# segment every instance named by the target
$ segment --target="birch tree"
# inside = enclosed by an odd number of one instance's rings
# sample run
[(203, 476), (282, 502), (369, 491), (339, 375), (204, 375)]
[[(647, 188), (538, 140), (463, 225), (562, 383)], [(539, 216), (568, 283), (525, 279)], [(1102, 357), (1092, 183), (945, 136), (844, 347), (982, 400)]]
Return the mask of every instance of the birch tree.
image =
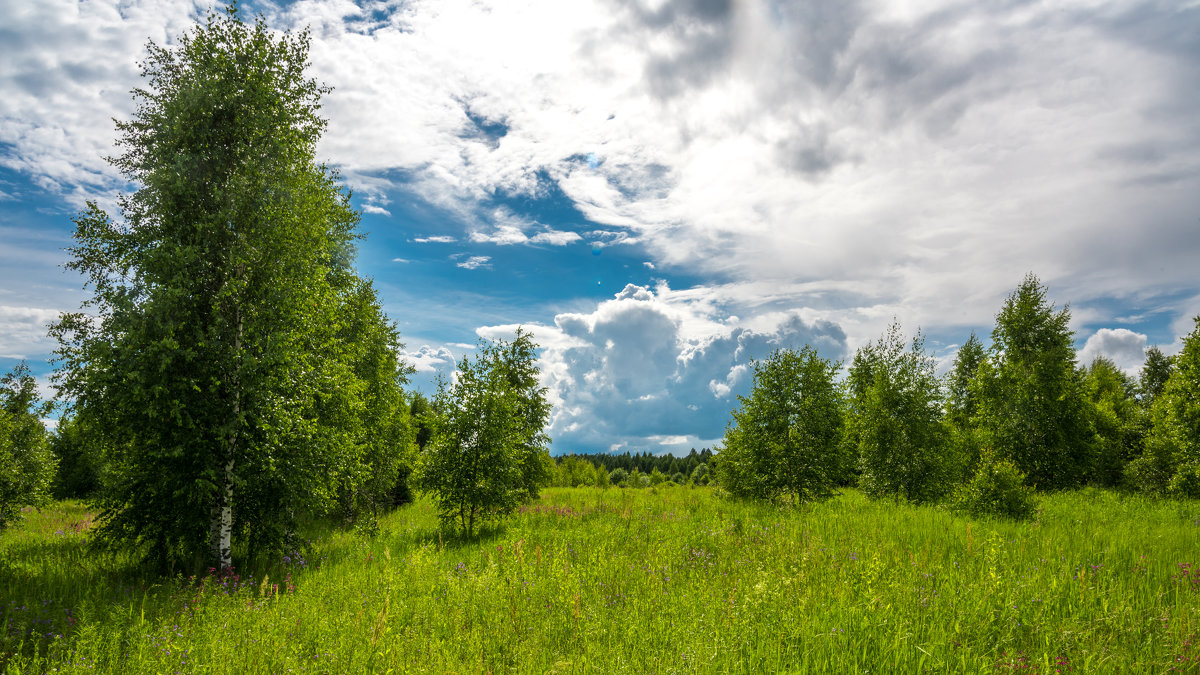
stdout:
[[(376, 311), (374, 292), (352, 270), (358, 217), (336, 175), (315, 159), (315, 146), (327, 123), (318, 115), (320, 96), (330, 91), (307, 76), (308, 33), (276, 35), (262, 20), (244, 24), (233, 5), (179, 38), (172, 48), (149, 43), (133, 118), (118, 123), (120, 155), (110, 160), (138, 190), (121, 198), (118, 221), (92, 203), (77, 217), (71, 269), (81, 272), (94, 293), (81, 312), (64, 315), (52, 331), (59, 339), (59, 389), (107, 452), (99, 535), (109, 544), (138, 546), (163, 565), (175, 562), (230, 567), (236, 540), (249, 552), (283, 546), (298, 517), (327, 510), (362, 475), (369, 448), (364, 439), (381, 423), (369, 398), (380, 399), (379, 386), (397, 386), (404, 374), (394, 362), (369, 356), (395, 346), (395, 331), (386, 320), (362, 320), (362, 311)], [(378, 378), (378, 366), (395, 368), (395, 378)]]
[(453, 384), (442, 380), (429, 412), (422, 417), (430, 432), (430, 440), (419, 461), (419, 485), (434, 497), (442, 522), (455, 524), (470, 537), (481, 522), (504, 516), (525, 500), (537, 497), (538, 489), (549, 482), (551, 466), (547, 448), (549, 439), (543, 431), (550, 411), (544, 388), (537, 385), (536, 348), (529, 333), (519, 330), (513, 342), (480, 343), (477, 358), (459, 360)]

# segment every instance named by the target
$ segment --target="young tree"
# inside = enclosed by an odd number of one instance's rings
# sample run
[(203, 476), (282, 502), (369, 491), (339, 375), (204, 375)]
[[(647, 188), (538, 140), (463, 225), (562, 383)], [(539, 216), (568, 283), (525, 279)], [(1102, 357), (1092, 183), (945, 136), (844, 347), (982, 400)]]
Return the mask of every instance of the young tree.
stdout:
[(986, 352), (981, 342), (972, 331), (967, 341), (960, 347), (947, 380), (947, 396), (946, 405), (948, 422), (955, 427), (961, 429), (970, 428), (973, 419), (977, 413), (978, 405), (972, 386), (975, 380), (980, 366), (986, 358)]
[(49, 447), (46, 430), (40, 419), (51, 411), (51, 403), (38, 401), (36, 381), (23, 361), (12, 371), (0, 379), (0, 531), (18, 520), (23, 506), (40, 506), (48, 500), (56, 464)]
[(118, 123), (122, 154), (111, 161), (138, 190), (120, 201), (123, 222), (114, 222), (94, 204), (77, 217), (72, 268), (84, 274), (95, 294), (82, 313), (64, 315), (52, 331), (60, 340), (58, 386), (105, 453), (99, 536), (110, 545), (136, 545), (164, 566), (174, 561), (230, 567), (235, 539), (249, 552), (282, 547), (300, 515), (334, 509), (342, 490), (362, 477), (369, 443), (392, 420), (370, 398), (398, 385), (403, 371), (387, 374), (388, 359), (372, 361), (371, 353), (394, 346), (394, 333), (381, 318), (362, 318), (376, 310), (371, 289), (351, 269), (358, 216), (333, 172), (315, 160), (315, 146), (327, 123), (318, 114), (320, 97), (329, 90), (306, 76), (309, 35), (276, 34), (260, 19), (247, 26), (232, 6), (181, 37), (173, 48), (151, 45), (142, 67), (147, 87), (133, 91), (137, 106), (132, 120)]
[(923, 339), (918, 333), (907, 350), (898, 325), (894, 323), (877, 343), (868, 344), (856, 353), (848, 379), (856, 414), (851, 423), (858, 446), (861, 470), (860, 486), (869, 496), (901, 499), (917, 503), (936, 501), (945, 495), (962, 473), (962, 462), (949, 442), (948, 428), (942, 418), (942, 396), (940, 383), (934, 371), (934, 360), (924, 352)]
[(951, 370), (946, 379), (946, 420), (950, 427), (952, 443), (957, 453), (964, 461), (968, 473), (976, 469), (982, 450), (982, 444), (976, 422), (978, 411), (978, 402), (974, 384), (980, 367), (986, 359), (986, 350), (973, 331), (967, 341), (960, 347)]
[(547, 388), (540, 385), (536, 351), (538, 346), (533, 342), (532, 334), (518, 327), (515, 338), (510, 342), (500, 344), (500, 363), (509, 387), (516, 393), (518, 402), (517, 412), (523, 431), (521, 454), (522, 480), (527, 498), (536, 498), (541, 487), (548, 485), (553, 465), (548, 450), (550, 440), (544, 430), (549, 420), (551, 406), (546, 397)]
[(1092, 407), (1092, 425), (1096, 433), (1096, 444), (1094, 478), (1099, 484), (1110, 487), (1118, 485), (1121, 481), (1127, 464), (1135, 457), (1141, 454), (1145, 424), (1145, 412), (1135, 398), (1137, 384), (1110, 360), (1103, 357), (1097, 357), (1084, 371), (1084, 392)]
[[(531, 483), (531, 476), (549, 477), (547, 441), (543, 426), (550, 407), (544, 401), (544, 390), (535, 386), (519, 386), (524, 382), (512, 373), (530, 373), (536, 383), (536, 347), (529, 334), (518, 330), (517, 341), (527, 343), (514, 348), (514, 342), (480, 343), (476, 359), (463, 358), (458, 364), (454, 384), (441, 381), (430, 412), (424, 417), (431, 431), (429, 444), (419, 460), (419, 485), (434, 496), (443, 523), (455, 523), (470, 537), (480, 521), (505, 515), (523, 501), (536, 496), (543, 482)], [(531, 410), (546, 410), (546, 415), (532, 415)], [(538, 462), (538, 468), (527, 467), (528, 462)], [(513, 359), (530, 361), (517, 364)]]
[(821, 359), (812, 347), (806, 346), (800, 351), (776, 350), (765, 360), (754, 363), (754, 384), (749, 397), (739, 397), (740, 406), (726, 431), (718, 474), (722, 487), (735, 496), (772, 500), (787, 496), (796, 504), (831, 496), (847, 464), (841, 452), (842, 417), (838, 390), (833, 379), (841, 364)]
[(1156, 398), (1152, 411), (1153, 425), (1147, 445), (1147, 456), (1143, 463), (1155, 465), (1158, 473), (1152, 476), (1160, 483), (1169, 473), (1170, 484), (1181, 496), (1200, 497), (1194, 477), (1200, 472), (1200, 316), (1196, 316), (1193, 332), (1183, 338), (1183, 349), (1174, 359), (1174, 367), (1161, 392)]
[(1040, 489), (1055, 489), (1073, 486), (1093, 477), (1095, 436), (1090, 421), (1080, 373), (1076, 370), (1068, 308), (1056, 311), (1046, 298), (1046, 289), (1034, 274), (1029, 274), (1005, 302), (996, 319), (990, 358), (981, 365), (978, 379), (979, 425), (998, 458), (1012, 460), (1031, 484)]
[(1160, 395), (1168, 380), (1173, 369), (1173, 358), (1165, 355), (1157, 346), (1151, 346), (1145, 350), (1145, 360), (1139, 376), (1138, 387), (1139, 398), (1144, 407), (1148, 409), (1152, 406), (1155, 399)]

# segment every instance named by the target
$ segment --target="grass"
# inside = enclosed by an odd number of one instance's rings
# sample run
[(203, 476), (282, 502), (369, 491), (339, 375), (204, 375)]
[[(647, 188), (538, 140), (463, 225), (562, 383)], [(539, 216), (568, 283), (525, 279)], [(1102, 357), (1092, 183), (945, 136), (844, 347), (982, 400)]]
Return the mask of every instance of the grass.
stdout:
[(854, 491), (801, 511), (725, 501), (702, 489), (678, 488), (657, 490), (552, 489), (494, 530), (468, 542), (440, 535), (431, 505), (422, 501), (386, 516), (378, 536), (319, 531), (307, 549), (234, 577), (156, 579), (141, 576), (121, 556), (96, 556), (85, 547), (91, 517), (80, 504), (67, 502), (35, 514), (0, 536), (0, 664), (8, 673), (47, 672), (239, 673), (271, 672), (815, 672), (1200, 672), (1200, 503), (1153, 500), (1092, 490), (1047, 496), (1034, 523), (966, 520), (939, 509), (869, 501)]

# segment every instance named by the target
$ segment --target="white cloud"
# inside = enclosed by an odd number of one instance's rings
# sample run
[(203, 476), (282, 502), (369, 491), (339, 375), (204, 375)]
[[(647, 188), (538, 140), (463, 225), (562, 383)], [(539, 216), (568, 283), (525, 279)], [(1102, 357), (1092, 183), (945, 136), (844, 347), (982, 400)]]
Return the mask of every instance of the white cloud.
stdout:
[(1147, 336), (1122, 328), (1112, 329), (1102, 328), (1088, 338), (1083, 348), (1078, 351), (1077, 360), (1083, 366), (1089, 365), (1095, 358), (1103, 356), (1111, 360), (1120, 368), (1131, 375), (1135, 375), (1144, 363), (1144, 352), (1147, 345)]
[(362, 207), (363, 212), (370, 214), (382, 215), (387, 216), (391, 216), (391, 213), (384, 207), (373, 204), (364, 204)]
[(412, 240), (416, 243), (452, 243), (456, 241), (456, 237), (445, 235), (436, 235), (438, 236), (422, 237), (415, 238)]
[(481, 269), (489, 269), (491, 268), (489, 256), (470, 256), (467, 260), (456, 263), (456, 266), (462, 268), (470, 270)]
[(492, 233), (472, 232), (470, 236), (470, 241), (478, 243), (491, 243), (501, 245), (523, 244), (529, 241), (528, 237), (519, 229), (510, 225), (499, 225)]
[(406, 264), (411, 262), (411, 260), (403, 258), (397, 257), (396, 258), (392, 258), (392, 262)]
[[(748, 363), (767, 355), (771, 349), (812, 344), (827, 358), (842, 358), (846, 349), (846, 336), (836, 324), (817, 319), (806, 321), (797, 312), (781, 313), (752, 322), (742, 322), (728, 312), (729, 298), (718, 301), (710, 296), (689, 291), (673, 291), (665, 283), (652, 288), (630, 285), (588, 313), (559, 313), (553, 326), (527, 326), (542, 348), (540, 364), (554, 410), (549, 431), (558, 448), (595, 450), (617, 443), (623, 448), (662, 451), (664, 443), (684, 452), (693, 445), (712, 445), (722, 434), (734, 401), (731, 395), (745, 393), (749, 387)], [(482, 337), (512, 337), (515, 324), (479, 329)]]
[(539, 243), (554, 246), (561, 246), (573, 243), (582, 240), (581, 236), (575, 232), (565, 231), (548, 230), (538, 233), (529, 240), (535, 244)]
[(435, 347), (428, 345), (424, 345), (414, 352), (404, 351), (401, 355), (404, 360), (413, 366), (417, 373), (430, 373), (441, 372), (448, 368), (454, 368), (455, 358), (452, 352), (445, 347)]
[[(334, 87), (323, 108), (332, 122), (320, 148), (371, 201), (399, 186), (465, 221), (476, 242), (566, 244), (579, 235), (512, 225), (490, 205), (496, 195), (537, 198), (560, 189), (584, 216), (610, 229), (612, 242), (642, 242), (662, 271), (699, 269), (739, 282), (862, 282), (875, 295), (856, 302), (907, 308), (921, 324), (984, 324), (1003, 296), (1030, 269), (1072, 292), (1073, 303), (1129, 292), (1131, 283), (1150, 293), (1195, 285), (1190, 270), (1199, 246), (1193, 200), (1200, 176), (1197, 78), (1200, 72), (1189, 37), (1200, 28), (1200, 9), (1131, 1), (1108, 5), (1060, 2), (1020, 5), (901, 4), (869, 0), (776, 6), (763, 0), (712, 4), (666, 0), (655, 10), (603, 1), (516, 3), (420, 0), (370, 11), (348, 1), (266, 5), (273, 26), (313, 29), (312, 58), (315, 76)], [(7, 8), (9, 58), (0, 70), (0, 140), (14, 148), (1, 161), (79, 198), (113, 187), (116, 174), (100, 159), (113, 151), (110, 117), (129, 116), (128, 89), (140, 83), (134, 66), (147, 36), (163, 44), (186, 28), (207, 3), (179, 0), (84, 3), (52, 0)], [(1097, 283), (1085, 277), (1095, 268), (1120, 271)], [(450, 242), (456, 238), (442, 234), (416, 242)]]
[(49, 351), (53, 343), (47, 333), (47, 328), (50, 323), (58, 320), (60, 312), (56, 310), (43, 308), (4, 306), (0, 304), (0, 358), (23, 359), (29, 358), (34, 354), (42, 354)]

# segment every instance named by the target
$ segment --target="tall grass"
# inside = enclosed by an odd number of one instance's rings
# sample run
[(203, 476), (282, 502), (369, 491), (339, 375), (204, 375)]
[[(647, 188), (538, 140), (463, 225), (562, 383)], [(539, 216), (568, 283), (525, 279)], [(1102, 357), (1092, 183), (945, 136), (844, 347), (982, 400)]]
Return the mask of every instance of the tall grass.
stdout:
[(141, 576), (120, 556), (96, 557), (84, 547), (89, 519), (81, 505), (64, 502), (0, 536), (0, 660), (10, 672), (150, 672), (227, 673), (280, 672), (778, 672), (1197, 672), (1200, 666), (1200, 526), (1200, 505), (1087, 491), (1046, 496), (1039, 518), (1031, 523), (967, 520), (938, 509), (869, 501), (854, 491), (800, 511), (724, 501), (704, 489), (606, 490), (553, 488), (500, 527), (466, 542), (440, 533), (430, 504), (422, 501), (387, 516), (377, 537), (322, 530), (306, 550), (232, 577), (154, 579)]

